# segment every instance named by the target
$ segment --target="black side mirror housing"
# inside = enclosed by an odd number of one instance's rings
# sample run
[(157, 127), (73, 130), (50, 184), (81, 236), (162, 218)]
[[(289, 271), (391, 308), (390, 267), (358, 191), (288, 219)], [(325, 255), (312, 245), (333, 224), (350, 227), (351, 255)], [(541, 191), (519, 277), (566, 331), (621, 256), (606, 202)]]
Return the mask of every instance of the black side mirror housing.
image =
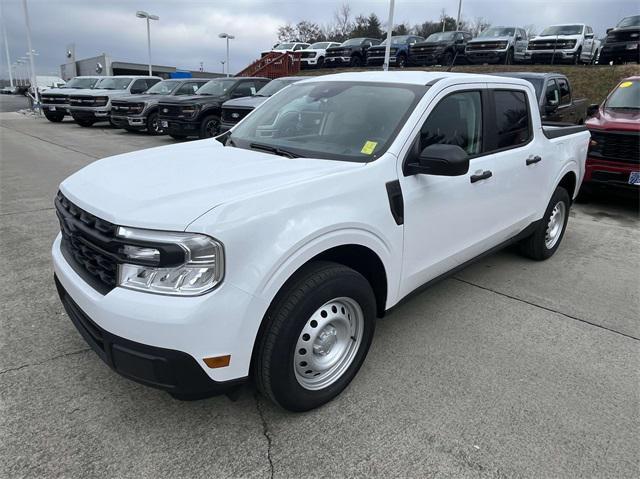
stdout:
[(544, 105), (544, 113), (546, 114), (550, 114), (555, 112), (558, 108), (558, 104), (552, 104), (548, 103)]
[(443, 176), (458, 176), (465, 175), (469, 169), (469, 158), (467, 153), (460, 146), (447, 144), (433, 144), (423, 149), (418, 158), (417, 162), (407, 164), (406, 174), (423, 174)]
[(587, 116), (590, 117), (594, 116), (599, 110), (599, 104), (590, 104), (587, 108)]
[(613, 29), (614, 28), (610, 28), (606, 29), (606, 34), (609, 34)]

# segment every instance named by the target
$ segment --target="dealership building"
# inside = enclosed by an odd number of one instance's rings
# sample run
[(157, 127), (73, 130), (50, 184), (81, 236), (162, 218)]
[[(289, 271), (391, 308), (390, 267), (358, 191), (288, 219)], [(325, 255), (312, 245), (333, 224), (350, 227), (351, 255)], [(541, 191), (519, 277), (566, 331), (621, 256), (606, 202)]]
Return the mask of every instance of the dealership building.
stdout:
[[(112, 58), (111, 55), (104, 53), (94, 57), (83, 59), (76, 59), (75, 54), (75, 49), (72, 45), (67, 48), (66, 55), (66, 62), (60, 66), (60, 77), (66, 81), (76, 76), (97, 75), (105, 76), (120, 75), (148, 75), (148, 64), (119, 61)], [(196, 70), (185, 70), (170, 66), (152, 65), (152, 71), (154, 75), (164, 78), (186, 77), (203, 78), (211, 78), (225, 76), (221, 73), (215, 73)]]

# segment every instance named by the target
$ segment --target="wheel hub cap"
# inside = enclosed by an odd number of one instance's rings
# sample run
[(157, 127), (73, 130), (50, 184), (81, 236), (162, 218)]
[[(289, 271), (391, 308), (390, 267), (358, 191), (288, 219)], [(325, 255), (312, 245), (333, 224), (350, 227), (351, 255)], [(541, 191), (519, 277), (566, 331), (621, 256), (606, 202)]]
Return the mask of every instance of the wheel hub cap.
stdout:
[(564, 202), (558, 202), (552, 211), (547, 227), (545, 237), (545, 245), (548, 249), (552, 249), (556, 244), (561, 236), (564, 225), (566, 212), (566, 208)]
[(340, 378), (353, 362), (362, 341), (364, 326), (364, 315), (358, 303), (351, 298), (341, 297), (329, 301), (316, 310), (308, 319), (301, 331), (297, 341), (293, 359), (295, 376), (299, 384), (304, 388), (310, 390), (317, 390), (322, 389), (332, 384)]

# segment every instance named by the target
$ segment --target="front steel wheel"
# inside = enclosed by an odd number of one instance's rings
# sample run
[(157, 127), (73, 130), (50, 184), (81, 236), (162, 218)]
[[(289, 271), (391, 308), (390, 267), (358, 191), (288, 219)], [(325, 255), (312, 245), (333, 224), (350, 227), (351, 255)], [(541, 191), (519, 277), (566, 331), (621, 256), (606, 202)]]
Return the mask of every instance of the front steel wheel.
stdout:
[(331, 400), (343, 391), (354, 377), (364, 361), (372, 340), (375, 326), (376, 300), (370, 284), (359, 272), (340, 264), (326, 261), (314, 261), (304, 266), (288, 280), (277, 295), (265, 316), (257, 342), (252, 370), (259, 390), (277, 404), (290, 411), (306, 411), (317, 407)]
[(294, 356), (294, 365), (297, 381), (304, 388), (310, 390), (318, 390), (331, 385), (342, 376), (344, 372), (352, 363), (362, 341), (364, 325), (364, 316), (362, 310), (357, 302), (351, 298), (341, 297), (329, 301), (315, 311), (313, 315), (308, 319), (299, 336)]
[(558, 201), (553, 209), (548, 222), (545, 235), (545, 245), (547, 249), (552, 249), (560, 239), (565, 225), (566, 207), (564, 201)]
[(533, 234), (523, 240), (520, 244), (521, 252), (526, 256), (532, 259), (539, 260), (545, 260), (553, 255), (559, 246), (563, 238), (568, 220), (571, 201), (568, 191), (559, 185), (556, 189), (541, 220), (539, 221)]

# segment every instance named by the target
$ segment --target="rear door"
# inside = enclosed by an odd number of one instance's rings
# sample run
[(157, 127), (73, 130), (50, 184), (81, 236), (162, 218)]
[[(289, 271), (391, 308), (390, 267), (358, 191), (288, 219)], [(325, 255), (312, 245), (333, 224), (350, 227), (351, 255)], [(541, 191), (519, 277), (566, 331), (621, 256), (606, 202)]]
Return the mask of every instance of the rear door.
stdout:
[(577, 118), (576, 111), (572, 104), (572, 96), (570, 86), (568, 82), (565, 78), (557, 78), (556, 80), (558, 85), (560, 96), (560, 104), (558, 110), (559, 120), (564, 122), (575, 123)]
[(528, 44), (528, 40), (527, 35), (525, 30), (521, 28), (517, 28), (516, 31), (515, 48), (515, 52), (514, 57), (520, 61), (524, 60), (526, 51)]
[[(527, 108), (499, 97), (499, 109), (495, 104), (495, 93), (482, 84), (472, 87), (467, 85), (448, 88), (441, 92), (428, 107), (406, 152), (401, 154), (404, 163), (413, 161), (426, 146), (439, 143), (459, 145), (470, 155), (470, 169), (466, 175), (452, 177), (418, 174), (406, 176), (401, 170), (399, 176), (404, 202), (404, 215), (405, 241), (404, 245), (402, 294), (406, 294), (423, 284), (501, 243), (517, 233), (532, 215), (533, 207), (528, 202), (535, 185), (525, 185), (525, 158), (531, 154), (530, 139), (532, 134), (529, 121), (520, 117), (529, 113)], [(500, 116), (500, 122), (496, 125), (496, 116)]]

